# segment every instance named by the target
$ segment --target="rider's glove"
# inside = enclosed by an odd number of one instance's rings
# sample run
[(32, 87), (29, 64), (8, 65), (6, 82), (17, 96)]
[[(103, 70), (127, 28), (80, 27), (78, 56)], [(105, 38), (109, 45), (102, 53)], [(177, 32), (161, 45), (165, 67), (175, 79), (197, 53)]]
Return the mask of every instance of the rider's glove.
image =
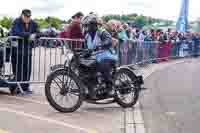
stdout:
[(85, 58), (89, 58), (91, 55), (91, 53), (86, 53), (86, 55), (85, 53), (83, 57)]
[(96, 51), (102, 50), (102, 47), (101, 46), (98, 46), (93, 50)]
[(88, 50), (84, 55), (84, 56), (82, 57), (87, 58), (91, 57), (91, 55), (94, 50), (90, 49), (88, 49)]

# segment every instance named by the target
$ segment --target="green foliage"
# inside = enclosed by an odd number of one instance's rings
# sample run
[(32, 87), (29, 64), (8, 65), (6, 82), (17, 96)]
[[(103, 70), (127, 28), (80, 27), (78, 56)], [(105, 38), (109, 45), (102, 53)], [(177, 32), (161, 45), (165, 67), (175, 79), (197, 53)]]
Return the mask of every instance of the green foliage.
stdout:
[(12, 23), (12, 18), (6, 17), (2, 17), (4, 18), (0, 19), (0, 25), (4, 27), (5, 28), (9, 29), (11, 27)]
[(134, 22), (136, 26), (137, 27), (141, 28), (147, 24), (147, 21), (145, 17), (141, 15), (136, 17)]
[[(60, 19), (55, 17), (48, 17), (44, 19), (42, 18), (35, 18), (34, 20), (38, 23), (39, 27), (40, 28), (44, 28), (48, 27), (49, 24), (53, 27), (57, 29), (60, 28), (61, 24), (63, 24), (63, 22), (65, 22)], [(5, 28), (9, 29), (11, 27), (12, 23), (12, 20), (13, 22), (12, 18), (8, 17), (2, 17), (4, 18), (0, 19), (0, 25)]]
[(147, 17), (142, 15), (140, 15), (133, 13), (134, 14), (123, 15), (119, 16), (121, 15), (107, 15), (102, 17), (105, 22), (106, 20), (106, 22), (112, 19), (121, 20), (119, 21), (128, 22), (132, 24), (132, 25), (138, 27), (138, 28), (142, 28), (143, 26), (147, 26), (152, 25), (156, 23), (161, 23), (161, 22), (165, 23), (166, 26), (168, 26), (172, 24), (174, 22), (172, 21), (166, 20), (156, 19), (151, 17)]
[(130, 18), (128, 18), (130, 17), (126, 15), (122, 15), (120, 19), (123, 21), (127, 22)]
[(35, 19), (34, 19), (39, 26), (39, 28), (47, 28), (48, 27), (48, 23), (49, 22), (45, 21), (45, 19), (39, 18), (41, 19), (37, 18)]
[(38, 24), (40, 28), (46, 28), (50, 25), (55, 28), (58, 29), (60, 28), (61, 24), (62, 24), (65, 22), (59, 19), (60, 18), (52, 17), (48, 17), (44, 19), (42, 18), (38, 18), (34, 19)]
[(107, 22), (110, 20), (114, 19), (117, 20), (121, 20), (121, 16), (119, 15), (105, 15), (107, 16), (103, 16), (102, 19)]
[(59, 29), (62, 23), (62, 20), (58, 19), (60, 18), (52, 17), (48, 17), (44, 20), (47, 22), (53, 27), (57, 29)]

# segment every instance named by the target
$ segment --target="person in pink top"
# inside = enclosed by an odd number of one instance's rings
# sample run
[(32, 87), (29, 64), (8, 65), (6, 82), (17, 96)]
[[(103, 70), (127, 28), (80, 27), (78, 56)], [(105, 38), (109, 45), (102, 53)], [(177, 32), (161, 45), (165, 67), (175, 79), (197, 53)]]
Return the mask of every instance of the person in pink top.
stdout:
[(162, 59), (159, 59), (159, 62), (167, 61), (170, 56), (172, 46), (171, 42), (166, 34), (165, 33), (163, 40), (160, 45), (159, 50), (159, 55), (158, 53), (159, 57), (160, 58)]
[(64, 27), (64, 31), (59, 34), (59, 38), (69, 38), (69, 36), (68, 32), (69, 34), (68, 30), (69, 24), (66, 24)]

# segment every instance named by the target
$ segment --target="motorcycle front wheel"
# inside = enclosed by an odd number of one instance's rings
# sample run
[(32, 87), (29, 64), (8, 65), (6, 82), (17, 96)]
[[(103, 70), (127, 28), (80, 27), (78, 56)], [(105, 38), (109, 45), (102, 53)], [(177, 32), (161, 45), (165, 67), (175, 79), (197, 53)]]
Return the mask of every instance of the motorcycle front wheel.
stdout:
[(55, 109), (60, 112), (67, 113), (73, 112), (77, 110), (82, 104), (84, 97), (83, 99), (83, 94), (80, 87), (79, 82), (76, 76), (73, 72), (68, 72), (68, 71), (64, 69), (59, 69), (61, 70), (56, 70), (49, 75), (46, 82), (45, 87), (45, 94), (48, 101), (51, 106)]

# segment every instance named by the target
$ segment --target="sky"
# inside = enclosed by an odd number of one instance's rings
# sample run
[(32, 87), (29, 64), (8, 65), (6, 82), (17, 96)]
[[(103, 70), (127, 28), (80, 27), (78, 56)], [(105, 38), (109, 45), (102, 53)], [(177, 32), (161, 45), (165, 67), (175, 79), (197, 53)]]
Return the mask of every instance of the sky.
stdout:
[[(86, 14), (92, 11), (99, 14), (101, 17), (101, 15), (110, 14), (122, 14), (135, 13), (142, 14), (146, 16), (151, 16), (157, 18), (169, 19), (173, 20), (177, 20), (180, 10), (181, 0), (0, 0), (0, 16), (7, 16), (16, 17), (20, 15), (22, 9), (27, 8), (32, 10), (32, 13), (33, 17), (40, 17), (55, 16), (65, 20), (69, 19), (72, 15), (79, 11), (81, 11), (85, 14)], [(200, 8), (197, 7), (200, 5), (200, 0), (190, 0), (189, 11), (189, 20), (194, 20), (198, 18), (200, 18), (200, 13), (199, 15), (200, 9)]]

